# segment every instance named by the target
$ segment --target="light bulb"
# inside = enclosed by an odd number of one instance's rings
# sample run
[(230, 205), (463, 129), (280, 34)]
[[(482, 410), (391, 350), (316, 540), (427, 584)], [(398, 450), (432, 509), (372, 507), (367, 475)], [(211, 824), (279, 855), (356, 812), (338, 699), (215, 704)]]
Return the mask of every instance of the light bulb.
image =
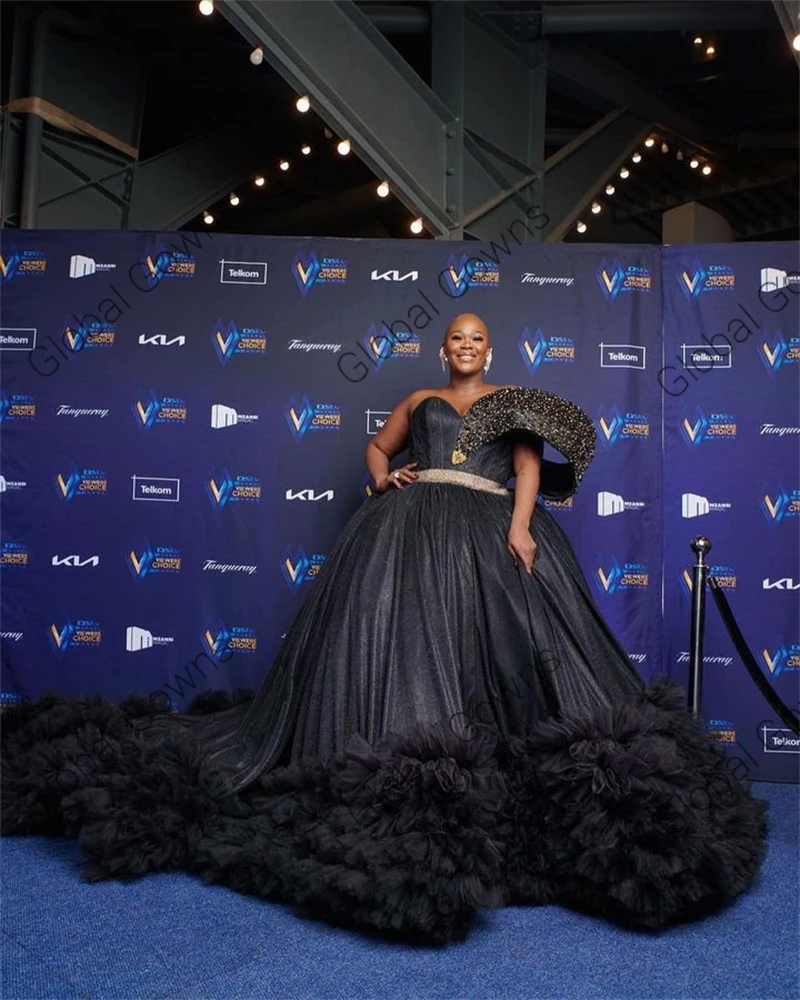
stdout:
[(663, 142), (661, 146), (661, 150), (663, 154), (667, 154), (669, 151), (669, 147), (667, 143)]
[(794, 37), (792, 43), (793, 49), (800, 52), (800, 31)]
[(653, 147), (655, 143), (655, 139), (652, 137), (650, 137), (644, 141), (646, 142), (644, 143), (647, 148), (651, 148)]
[(253, 65), (259, 65), (262, 63), (264, 55), (263, 50), (259, 47), (255, 47), (250, 54), (250, 60)]
[(714, 45), (710, 45), (706, 48), (705, 53), (708, 56), (714, 56), (716, 51)]
[(579, 221), (576, 226), (577, 232), (581, 234), (585, 233), (587, 229), (586, 225), (583, 221)]
[(684, 155), (682, 151), (678, 150), (676, 154), (676, 159), (681, 163), (684, 159)]
[(703, 41), (702, 37), (698, 36), (697, 35), (694, 39), (694, 46), (698, 46), (702, 45)]
[(306, 95), (302, 95), (296, 102), (296, 107), (298, 111), (302, 113), (306, 113), (310, 108), (310, 98)]
[(258, 187), (263, 187), (265, 183), (265, 178), (260, 175), (254, 178), (254, 184)]
[(311, 146), (306, 144), (301, 147), (301, 153), (305, 156), (309, 155), (311, 152)]
[(199, 11), (202, 15), (207, 16), (211, 15), (214, 10), (214, 5), (212, 0), (202, 0), (199, 4)]
[(290, 167), (289, 161), (285, 160), (280, 161), (279, 166), (282, 171), (288, 171)]
[(203, 220), (207, 225), (211, 225), (214, 221), (213, 216), (207, 211), (203, 215)]
[(628, 169), (624, 167), (620, 170), (620, 172), (619, 176), (623, 179), (627, 179), (629, 177), (630, 173)]
[(350, 152), (350, 141), (347, 139), (341, 139), (337, 145), (337, 150), (341, 156), (347, 156)]
[(377, 195), (382, 198), (384, 198), (388, 196), (390, 192), (389, 183), (383, 180), (377, 187)]
[(695, 158), (694, 158), (690, 161), (689, 165), (691, 169), (696, 169), (699, 165), (699, 161)]
[(608, 184), (605, 189), (605, 192), (608, 196), (612, 196), (615, 192), (615, 188), (613, 184)]
[(412, 233), (417, 234), (421, 233), (423, 229), (423, 221), (421, 217), (412, 221), (410, 225), (410, 229)]
[(236, 193), (232, 193), (229, 200), (231, 206), (235, 207), (239, 205), (240, 201), (239, 197)]
[(702, 169), (702, 173), (707, 176), (711, 174), (712, 172), (712, 168), (709, 164), (705, 164)]
[(591, 206), (591, 212), (594, 214), (600, 214), (602, 207), (599, 202), (594, 201)]
[(632, 157), (632, 161), (634, 164), (638, 164), (642, 160), (642, 156), (639, 152), (635, 152)]

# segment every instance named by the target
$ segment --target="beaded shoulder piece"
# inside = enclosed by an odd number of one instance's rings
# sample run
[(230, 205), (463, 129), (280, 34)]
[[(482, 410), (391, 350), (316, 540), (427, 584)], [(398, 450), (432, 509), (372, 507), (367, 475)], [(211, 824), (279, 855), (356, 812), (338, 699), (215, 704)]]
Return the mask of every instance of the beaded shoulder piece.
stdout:
[(589, 416), (577, 405), (546, 390), (514, 387), (494, 390), (473, 403), (462, 419), (461, 429), (450, 462), (455, 466), (465, 463), (469, 454), (488, 441), (514, 431), (525, 432), (545, 440), (565, 458), (563, 462), (542, 460), (540, 494), (554, 499), (565, 499), (575, 492), (594, 456), (596, 441), (595, 429)]

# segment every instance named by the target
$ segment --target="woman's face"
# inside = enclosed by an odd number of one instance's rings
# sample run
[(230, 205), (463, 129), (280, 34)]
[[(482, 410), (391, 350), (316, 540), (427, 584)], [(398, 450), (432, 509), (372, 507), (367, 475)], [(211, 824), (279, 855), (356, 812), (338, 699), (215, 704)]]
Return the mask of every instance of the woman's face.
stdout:
[(477, 316), (467, 315), (458, 317), (450, 324), (443, 344), (446, 357), (453, 371), (466, 375), (478, 372), (483, 368), (490, 345), (488, 331), (484, 323)]

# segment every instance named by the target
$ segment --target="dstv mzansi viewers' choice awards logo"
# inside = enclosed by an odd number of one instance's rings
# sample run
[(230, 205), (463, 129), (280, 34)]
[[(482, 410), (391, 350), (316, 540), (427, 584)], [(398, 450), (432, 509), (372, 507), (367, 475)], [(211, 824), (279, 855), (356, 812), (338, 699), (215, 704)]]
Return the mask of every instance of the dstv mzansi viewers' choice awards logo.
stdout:
[(322, 554), (314, 554), (307, 556), (303, 548), (298, 548), (293, 551), (287, 547), (279, 564), (285, 581), (290, 590), (294, 591), (300, 587), (303, 583), (313, 581), (317, 576), (326, 557)]
[(75, 324), (64, 324), (63, 342), (71, 351), (78, 352), (85, 349), (114, 347), (116, 336), (116, 332), (113, 324), (101, 321), (92, 321)]
[(146, 539), (141, 546), (132, 547), (127, 553), (126, 562), (133, 579), (143, 579), (150, 575), (179, 573), (181, 569), (181, 555), (179, 549), (169, 546), (158, 546), (153, 548)]
[(108, 488), (108, 481), (106, 473), (100, 470), (88, 468), (80, 470), (74, 464), (68, 473), (59, 472), (54, 477), (54, 484), (57, 494), (62, 501), (69, 502), (77, 497), (94, 496), (105, 496)]
[(308, 432), (323, 431), (338, 431), (341, 426), (341, 410), (338, 405), (325, 403), (311, 404), (305, 395), (299, 405), (294, 397), (291, 397), (285, 410), (285, 418), (295, 441), (301, 440)]
[(677, 276), (678, 283), (681, 289), (690, 301), (697, 300), (701, 294), (733, 291), (735, 287), (735, 270), (728, 265), (714, 264), (706, 268), (696, 259), (690, 268), (684, 268)]
[(784, 338), (781, 332), (777, 331), (774, 336), (762, 338), (758, 346), (759, 357), (767, 370), (772, 374), (780, 370), (783, 366), (800, 362), (800, 337)]
[(529, 328), (525, 327), (522, 331), (518, 343), (519, 349), (525, 364), (529, 372), (534, 373), (542, 363), (571, 363), (575, 361), (576, 355), (575, 341), (571, 338), (562, 336), (545, 337), (541, 329), (537, 329), (535, 334), (531, 334)]
[(228, 503), (243, 502), (257, 503), (261, 501), (262, 495), (262, 487), (259, 479), (249, 475), (232, 475), (225, 467), (220, 476), (212, 475), (206, 483), (206, 493), (213, 507), (218, 508), (224, 508)]
[(220, 622), (215, 628), (208, 628), (204, 630), (201, 636), (203, 647), (213, 657), (220, 657), (227, 653), (256, 653), (258, 649), (257, 631), (253, 628), (237, 625), (229, 628), (224, 622)]
[(135, 422), (140, 429), (146, 430), (160, 424), (179, 425), (184, 425), (187, 418), (187, 408), (185, 400), (175, 397), (167, 397), (159, 398), (154, 391), (150, 390), (137, 398), (132, 407)]
[[(738, 578), (736, 569), (733, 566), (724, 564), (708, 565), (708, 572), (709, 576), (713, 576), (721, 589), (736, 590)], [(691, 596), (693, 589), (693, 578), (690, 570), (684, 569), (679, 575), (679, 580), (685, 594)]]
[(610, 448), (622, 440), (647, 440), (649, 436), (649, 421), (645, 415), (631, 412), (623, 414), (614, 405), (611, 409), (603, 408), (598, 415), (595, 424), (601, 442)]
[(623, 266), (618, 259), (611, 264), (603, 260), (596, 274), (598, 283), (607, 301), (614, 302), (620, 294), (636, 292), (649, 293), (652, 288), (652, 273), (649, 268), (639, 265), (631, 265)]
[(776, 491), (763, 494), (759, 501), (759, 505), (769, 524), (773, 526), (782, 523), (786, 518), (800, 516), (800, 490), (787, 491), (781, 483)]
[(346, 260), (341, 258), (326, 256), (320, 260), (315, 252), (311, 251), (309, 255), (297, 254), (292, 265), (292, 273), (299, 289), (305, 298), (314, 285), (329, 284), (342, 284), (346, 282), (348, 269)]
[(621, 564), (614, 558), (610, 562), (601, 564), (595, 571), (594, 577), (595, 583), (602, 595), (609, 596), (619, 591), (646, 589), (649, 584), (649, 574), (645, 564), (632, 562)]
[(14, 251), (8, 256), (0, 255), (0, 282), (4, 284), (18, 277), (44, 275), (47, 270), (47, 259), (44, 253), (34, 250), (24, 250), (20, 251)]
[[(165, 279), (190, 279), (195, 277), (197, 265), (194, 257), (184, 252), (164, 250), (163, 245), (157, 249), (153, 248), (148, 250), (140, 264), (144, 282), (148, 289), (152, 289)], [(137, 288), (141, 276), (137, 275), (136, 279), (132, 279)]]
[(234, 355), (250, 355), (265, 354), (267, 346), (266, 334), (263, 329), (255, 327), (245, 327), (239, 328), (233, 320), (225, 324), (219, 319), (211, 332), (211, 338), (217, 358), (224, 367)]
[(0, 423), (6, 423), (14, 421), (26, 422), (34, 419), (36, 415), (36, 405), (33, 395), (22, 393), (7, 394), (0, 392)]
[(99, 623), (93, 620), (79, 619), (74, 622), (68, 621), (64, 624), (51, 624), (48, 631), (48, 635), (53, 648), (56, 652), (64, 652), (71, 647), (96, 648), (102, 644), (102, 630)]
[(28, 566), (30, 552), (27, 546), (23, 543), (7, 541), (0, 545), (0, 567), (13, 566)]
[(737, 435), (737, 426), (736, 419), (733, 415), (724, 413), (711, 413), (708, 417), (698, 408), (693, 422), (689, 418), (685, 418), (678, 424), (681, 435), (688, 446), (694, 448), (707, 441), (734, 440)]
[(770, 649), (764, 648), (761, 652), (761, 658), (769, 674), (773, 676), (778, 676), (785, 670), (800, 670), (800, 644), (796, 643), (788, 645), (782, 643)]
[(482, 260), (464, 254), (458, 255), (451, 254), (448, 258), (445, 267), (440, 275), (440, 282), (446, 294), (454, 298), (460, 297), (471, 288), (498, 288), (500, 283), (500, 274), (499, 267), (495, 262)]
[(408, 330), (393, 331), (385, 324), (379, 324), (371, 323), (369, 328), (363, 339), (363, 343), (371, 360), (377, 368), (381, 368), (386, 361), (392, 359), (414, 359), (419, 358), (421, 349), (421, 340), (418, 334)]

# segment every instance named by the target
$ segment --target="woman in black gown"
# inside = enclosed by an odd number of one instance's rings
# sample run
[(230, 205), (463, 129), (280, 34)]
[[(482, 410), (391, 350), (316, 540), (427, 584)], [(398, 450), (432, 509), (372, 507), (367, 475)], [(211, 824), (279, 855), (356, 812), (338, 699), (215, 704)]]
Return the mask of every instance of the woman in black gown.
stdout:
[[(158, 717), (143, 700), (65, 699), (49, 694), (3, 718), (2, 832), (64, 834), (78, 838), (91, 880), (183, 869), (243, 891), (294, 904), (303, 914), (436, 943), (463, 937), (480, 907), (558, 902), (633, 927), (656, 928), (701, 916), (728, 904), (756, 878), (765, 845), (764, 807), (729, 774), (722, 754), (687, 710), (683, 689), (664, 680), (646, 687), (599, 613), (567, 537), (537, 498), (573, 494), (595, 452), (591, 420), (574, 404), (542, 390), (490, 386), (482, 379), (492, 360), (488, 331), (479, 317), (465, 313), (449, 325), (440, 356), (451, 377), (445, 389), (416, 392), (398, 406), (366, 450), (375, 491), (344, 528), (256, 695), (226, 706), (202, 697), (190, 712)], [(390, 462), (408, 448), (410, 461), (390, 473)], [(543, 459), (545, 441), (565, 460)]]

